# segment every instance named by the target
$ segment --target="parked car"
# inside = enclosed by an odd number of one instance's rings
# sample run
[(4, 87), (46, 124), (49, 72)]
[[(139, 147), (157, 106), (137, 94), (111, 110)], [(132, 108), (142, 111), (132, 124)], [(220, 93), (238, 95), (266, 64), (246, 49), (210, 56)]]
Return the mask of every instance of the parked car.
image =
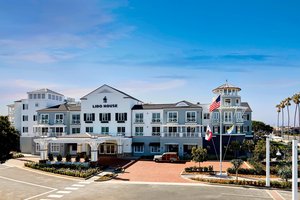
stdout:
[(153, 159), (156, 162), (174, 162), (179, 161), (179, 158), (176, 152), (167, 152), (165, 153), (161, 154), (163, 155), (155, 155)]

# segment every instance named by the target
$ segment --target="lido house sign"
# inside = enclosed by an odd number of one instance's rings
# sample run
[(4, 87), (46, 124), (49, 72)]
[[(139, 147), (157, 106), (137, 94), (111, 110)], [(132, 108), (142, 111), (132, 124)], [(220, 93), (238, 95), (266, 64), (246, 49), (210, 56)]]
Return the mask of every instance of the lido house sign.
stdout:
[(119, 106), (116, 104), (102, 104), (104, 105), (100, 104), (98, 105), (92, 105), (92, 108), (116, 108)]

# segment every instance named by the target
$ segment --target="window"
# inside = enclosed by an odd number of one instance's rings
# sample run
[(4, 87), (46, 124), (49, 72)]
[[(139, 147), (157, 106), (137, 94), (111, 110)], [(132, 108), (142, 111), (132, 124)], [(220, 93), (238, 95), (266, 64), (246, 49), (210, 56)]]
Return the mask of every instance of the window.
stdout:
[(55, 96), (57, 101), (59, 100), (59, 97), (57, 96)]
[(204, 113), (204, 114), (203, 118), (206, 119), (210, 119), (210, 113)]
[(35, 107), (39, 107), (39, 104), (37, 103), (35, 103)]
[(23, 104), (23, 110), (28, 110), (28, 104)]
[(48, 94), (48, 99), (51, 99), (51, 94)]
[(152, 136), (160, 136), (160, 127), (152, 127)]
[(37, 115), (33, 115), (33, 121), (37, 121)]
[(250, 128), (249, 126), (244, 126), (243, 128), (243, 132), (249, 132)]
[(41, 135), (42, 136), (47, 136), (48, 134), (48, 127), (42, 127), (41, 132), (42, 130)]
[(102, 123), (109, 123), (107, 122), (111, 121), (111, 113), (100, 113), (99, 115), (99, 119), (101, 122)]
[(41, 98), (42, 96), (42, 99), (45, 99), (45, 94), (42, 94)]
[(219, 133), (219, 126), (215, 126), (213, 127), (214, 133)]
[(53, 152), (60, 152), (60, 144), (58, 143), (50, 143), (50, 151)]
[(243, 114), (243, 119), (249, 121), (250, 119), (250, 114), (245, 114), (244, 116)]
[(29, 99), (32, 99), (32, 94), (29, 94)]
[(168, 132), (171, 133), (177, 133), (177, 127), (168, 127)]
[(195, 127), (187, 127), (187, 132), (190, 133), (195, 133)]
[(143, 136), (143, 127), (135, 127), (135, 135), (138, 136)]
[(34, 99), (37, 99), (37, 94), (33, 94)]
[(175, 123), (178, 122), (177, 116), (177, 112), (168, 112), (168, 122), (174, 123), (175, 121)]
[(186, 112), (186, 122), (196, 122), (196, 112), (194, 111), (190, 111)]
[(224, 102), (225, 107), (226, 106), (230, 106), (231, 104), (231, 99), (225, 99)]
[(240, 103), (239, 99), (236, 99), (236, 105), (239, 106), (240, 104)]
[(109, 127), (101, 127), (101, 133), (104, 134), (109, 134)]
[(40, 99), (41, 99), (41, 94), (37, 94), (37, 98)]
[(64, 115), (62, 114), (55, 114), (55, 123), (62, 124), (64, 121)]
[(236, 121), (239, 122), (243, 122), (242, 113), (240, 112), (236, 112)]
[(213, 112), (213, 116), (211, 117), (213, 117), (213, 121), (218, 121), (219, 119), (219, 112)]
[(155, 123), (160, 122), (160, 113), (152, 113), (152, 122)]
[(89, 133), (93, 133), (93, 127), (86, 127), (86, 132)]
[(224, 112), (224, 122), (232, 122), (232, 112)]
[(40, 123), (44, 124), (48, 124), (49, 122), (49, 115), (47, 114), (41, 114), (40, 118), (41, 116)]
[(150, 148), (150, 152), (153, 153), (160, 153), (160, 146), (158, 145), (151, 145)]
[(55, 130), (55, 136), (62, 136), (63, 132), (64, 132), (63, 127), (56, 127)]
[(120, 123), (121, 121), (121, 123), (127, 121), (127, 113), (115, 113), (115, 120)]
[(52, 95), (52, 100), (55, 100), (55, 95)]
[(93, 123), (91, 122), (95, 121), (95, 114), (93, 113), (84, 113), (84, 121), (87, 123)]
[(23, 121), (28, 121), (28, 115), (23, 115), (22, 118)]
[(143, 123), (143, 113), (136, 113), (135, 116), (135, 122), (138, 123)]
[(117, 127), (117, 134), (120, 135), (124, 136), (125, 134), (125, 127)]
[(28, 133), (28, 127), (23, 127), (23, 133)]
[(59, 97), (59, 101), (62, 101), (62, 97), (60, 95)]
[(72, 117), (72, 124), (80, 124), (80, 114), (73, 114)]
[(144, 153), (144, 145), (140, 144), (141, 145), (136, 145), (132, 146), (134, 147), (134, 153)]
[(40, 152), (40, 144), (38, 143), (36, 143), (35, 148), (36, 152)]
[(80, 133), (80, 128), (72, 128), (72, 134), (75, 134)]

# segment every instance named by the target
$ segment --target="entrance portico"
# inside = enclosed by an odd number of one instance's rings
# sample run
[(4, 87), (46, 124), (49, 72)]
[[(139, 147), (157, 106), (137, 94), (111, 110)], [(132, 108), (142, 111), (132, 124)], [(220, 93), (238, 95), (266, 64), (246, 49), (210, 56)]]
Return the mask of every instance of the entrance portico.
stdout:
[[(97, 161), (98, 159), (98, 152), (100, 144), (115, 144), (117, 150), (114, 150), (115, 154), (131, 153), (131, 142), (132, 144), (131, 138), (127, 138), (120, 136), (109, 136), (105, 135), (105, 136), (98, 134), (91, 134), (85, 133), (83, 134), (76, 134), (59, 137), (43, 138), (34, 139), (34, 142), (39, 144), (40, 146), (40, 158), (43, 160), (47, 159), (48, 147), (50, 143), (64, 144), (71, 143), (76, 143), (78, 148), (77, 147), (77, 152), (80, 153), (83, 145), (88, 144), (90, 147), (91, 157), (91, 161)], [(113, 148), (110, 148), (110, 153), (112, 149)]]

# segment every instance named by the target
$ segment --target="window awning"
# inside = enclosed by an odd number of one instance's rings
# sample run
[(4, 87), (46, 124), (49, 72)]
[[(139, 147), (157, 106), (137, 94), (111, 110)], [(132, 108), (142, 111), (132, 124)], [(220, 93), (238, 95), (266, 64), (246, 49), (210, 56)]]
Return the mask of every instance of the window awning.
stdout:
[(160, 143), (158, 142), (153, 142), (148, 144), (150, 145), (148, 146), (160, 146)]
[(133, 142), (132, 145), (135, 146), (139, 146), (144, 145), (144, 142)]

